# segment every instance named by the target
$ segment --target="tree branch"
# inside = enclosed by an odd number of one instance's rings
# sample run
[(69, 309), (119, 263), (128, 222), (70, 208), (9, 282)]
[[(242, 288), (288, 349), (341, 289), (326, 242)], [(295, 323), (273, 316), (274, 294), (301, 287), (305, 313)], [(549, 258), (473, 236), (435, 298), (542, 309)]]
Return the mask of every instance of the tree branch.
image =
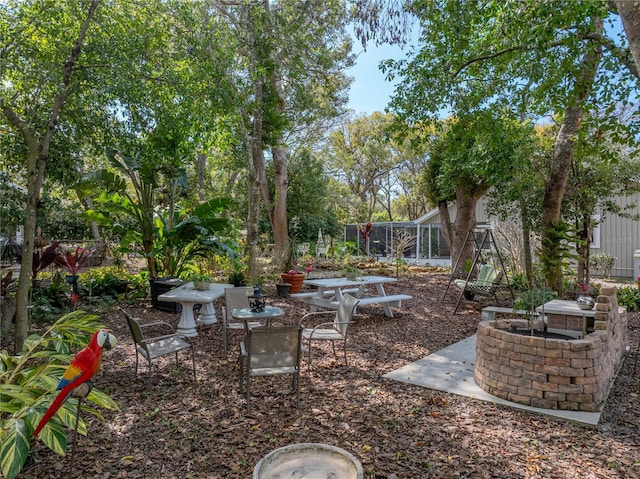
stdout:
[(617, 45), (610, 39), (604, 35), (597, 33), (586, 33), (581, 37), (587, 40), (594, 41), (605, 48), (626, 67), (633, 76), (640, 80), (640, 74), (629, 49), (624, 49)]
[[(477, 57), (468, 60), (458, 67), (452, 76), (453, 79), (460, 74), (464, 69), (473, 64), (479, 62), (490, 59), (496, 58), (498, 57), (514, 51), (530, 51), (535, 49), (538, 47), (532, 47), (521, 45), (510, 47), (493, 53), (484, 55)], [(547, 48), (564, 45), (564, 41), (557, 41), (559, 42), (554, 42), (547, 45)]]

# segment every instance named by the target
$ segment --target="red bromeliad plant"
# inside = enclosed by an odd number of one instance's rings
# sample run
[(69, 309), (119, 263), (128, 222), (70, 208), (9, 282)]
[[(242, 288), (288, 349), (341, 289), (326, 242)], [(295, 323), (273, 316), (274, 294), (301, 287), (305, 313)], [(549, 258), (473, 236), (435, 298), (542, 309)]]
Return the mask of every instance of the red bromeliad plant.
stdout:
[(63, 255), (58, 255), (55, 260), (55, 264), (66, 269), (70, 275), (77, 275), (82, 266), (91, 255), (95, 252), (95, 248), (89, 249), (85, 249), (81, 247), (77, 247), (75, 251), (71, 251), (67, 252)]
[(581, 281), (577, 283), (577, 284), (579, 291), (579, 293), (583, 295), (594, 296), (596, 293), (596, 289), (592, 286), (584, 282)]
[(374, 227), (371, 222), (369, 222), (365, 225), (358, 225), (358, 228), (359, 232), (363, 239), (365, 246), (365, 250), (368, 257), (369, 255), (369, 239), (373, 231)]
[(32, 272), (32, 280), (35, 280), (39, 272), (43, 270), (55, 262), (58, 256), (56, 250), (59, 245), (59, 241), (56, 241), (43, 250), (36, 249), (33, 253)]

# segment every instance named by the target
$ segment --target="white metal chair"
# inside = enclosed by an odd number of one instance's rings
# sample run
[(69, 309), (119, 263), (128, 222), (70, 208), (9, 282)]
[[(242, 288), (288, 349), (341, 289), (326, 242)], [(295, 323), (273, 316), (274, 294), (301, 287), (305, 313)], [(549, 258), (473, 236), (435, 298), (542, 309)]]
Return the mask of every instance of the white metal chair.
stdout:
[[(135, 370), (136, 376), (138, 371), (138, 354), (148, 361), (148, 385), (151, 375), (151, 360), (171, 354), (175, 354), (177, 365), (178, 361), (178, 352), (187, 349), (191, 349), (193, 375), (196, 380), (195, 359), (195, 353), (192, 343), (186, 338), (176, 333), (174, 327), (167, 323), (162, 321), (142, 324), (123, 308), (119, 308), (126, 318), (136, 349), (136, 361)], [(144, 331), (149, 328), (153, 328), (156, 331), (166, 332), (166, 334), (149, 337), (145, 335)]]
[[(233, 309), (249, 308), (249, 301), (248, 297), (253, 293), (253, 287), (244, 287), (225, 288), (225, 305), (222, 306), (222, 317), (223, 327), (222, 331), (224, 355), (228, 355), (228, 338), (230, 330), (245, 330), (245, 321), (234, 319), (231, 313)], [(249, 328), (261, 326), (263, 324), (257, 321), (249, 322)]]
[[(283, 375), (293, 375), (293, 387), (296, 393), (296, 406), (300, 407), (300, 374), (301, 339), (302, 327), (285, 326), (283, 327), (270, 327), (246, 328), (245, 340), (241, 344), (241, 354), (239, 358), (239, 379), (240, 393), (245, 392), (243, 386), (246, 385), (247, 411), (250, 411), (251, 405), (250, 401), (251, 381), (253, 377)], [(246, 376), (244, 366), (246, 361)]]
[[(336, 311), (326, 311), (312, 312), (305, 315), (300, 319), (300, 324), (303, 328), (302, 335), (304, 339), (308, 341), (308, 367), (310, 370), (311, 362), (312, 341), (331, 341), (333, 349), (334, 355), (336, 354), (335, 346), (335, 342), (339, 341), (343, 343), (343, 348), (345, 364), (348, 366), (348, 362), (346, 348), (348, 328), (353, 323), (352, 318), (359, 301), (359, 299), (349, 294), (344, 294)], [(333, 321), (321, 323), (311, 328), (304, 327), (304, 322), (315, 317), (319, 317), (325, 315), (333, 315)]]

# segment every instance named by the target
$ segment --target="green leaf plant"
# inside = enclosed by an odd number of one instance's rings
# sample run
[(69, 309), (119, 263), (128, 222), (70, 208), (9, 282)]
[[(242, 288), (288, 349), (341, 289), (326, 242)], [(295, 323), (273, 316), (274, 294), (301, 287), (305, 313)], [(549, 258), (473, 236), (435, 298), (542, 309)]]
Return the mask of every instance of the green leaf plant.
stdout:
[[(96, 207), (83, 212), (82, 216), (120, 234), (120, 252), (136, 252), (144, 255), (150, 276), (156, 278), (161, 275), (178, 277), (195, 258), (210, 256), (214, 254), (233, 255), (233, 249), (226, 237), (230, 227), (229, 219), (225, 216), (231, 200), (223, 198), (214, 198), (199, 205), (190, 211), (182, 206), (180, 194), (183, 190), (186, 180), (184, 170), (156, 164), (152, 161), (138, 161), (138, 157), (126, 156), (116, 150), (108, 150), (107, 155), (113, 168), (117, 170), (117, 174), (106, 170), (96, 172), (79, 185), (79, 195), (88, 195), (93, 187), (103, 190), (92, 199)], [(135, 228), (122, 228), (119, 223), (123, 218), (134, 224)], [(160, 191), (169, 191), (168, 197), (162, 197)]]
[[(42, 336), (35, 334), (29, 335), (19, 355), (10, 355), (4, 350), (0, 352), (0, 440), (0, 466), (5, 479), (14, 479), (23, 468), (30, 450), (32, 432), (54, 397), (59, 380), (70, 363), (75, 353), (86, 346), (95, 331), (105, 327), (96, 321), (97, 317), (79, 310), (59, 318)], [(87, 435), (87, 423), (80, 417), (76, 418), (77, 398), (70, 397), (44, 428), (39, 436), (45, 445), (60, 455), (64, 455), (67, 447), (67, 435), (64, 427), (75, 428), (77, 418), (79, 434)], [(94, 388), (85, 400), (92, 405), (83, 404), (80, 410), (104, 420), (103, 416), (92, 406), (96, 405), (108, 409), (117, 410), (118, 406), (108, 395)]]

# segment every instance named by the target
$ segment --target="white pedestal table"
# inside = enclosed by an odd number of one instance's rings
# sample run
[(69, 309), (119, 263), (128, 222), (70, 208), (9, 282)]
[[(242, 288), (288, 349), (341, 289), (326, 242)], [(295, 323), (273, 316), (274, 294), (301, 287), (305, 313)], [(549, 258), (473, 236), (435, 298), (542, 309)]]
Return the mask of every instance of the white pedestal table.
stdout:
[(235, 287), (231, 284), (224, 284), (212, 283), (208, 290), (203, 291), (195, 289), (192, 281), (158, 296), (158, 300), (169, 302), (179, 302), (182, 306), (182, 311), (180, 321), (177, 328), (177, 332), (182, 335), (188, 337), (193, 337), (198, 335), (196, 328), (196, 322), (193, 310), (194, 304), (202, 304), (199, 314), (198, 324), (213, 324), (217, 323), (217, 319), (213, 303), (217, 299), (224, 295), (225, 289)]

